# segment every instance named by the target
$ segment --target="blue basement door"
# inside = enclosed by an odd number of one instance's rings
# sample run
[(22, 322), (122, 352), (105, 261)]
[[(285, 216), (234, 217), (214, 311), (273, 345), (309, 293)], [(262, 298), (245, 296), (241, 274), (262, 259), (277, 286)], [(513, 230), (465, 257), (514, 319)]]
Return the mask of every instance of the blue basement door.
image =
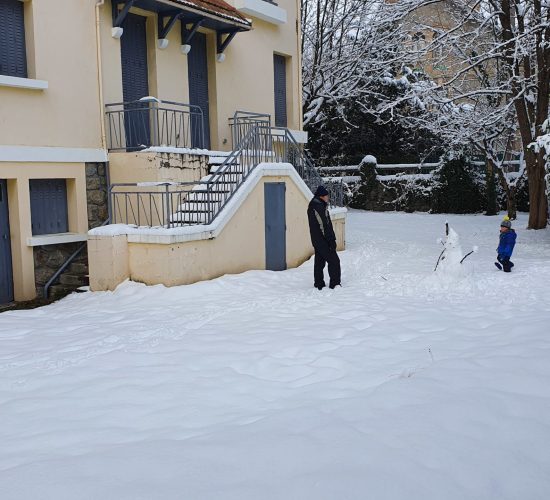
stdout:
[(134, 150), (139, 149), (143, 146), (150, 146), (150, 126), (148, 109), (143, 109), (146, 103), (133, 103), (149, 95), (148, 80), (146, 23), (145, 17), (129, 13), (122, 25), (124, 31), (121, 40), (121, 52), (123, 95), (124, 103), (132, 103), (125, 105), (125, 122), (126, 144), (128, 150)]
[(0, 304), (7, 303), (13, 301), (13, 287), (12, 264), (9, 219), (7, 191), (7, 184), (5, 180), (0, 180)]
[(279, 271), (287, 270), (286, 253), (286, 187), (285, 183), (264, 183), (265, 229), (266, 263), (266, 270)]
[(209, 98), (207, 46), (206, 34), (196, 32), (191, 40), (191, 50), (188, 55), (188, 66), (189, 98), (190, 104), (201, 108), (203, 115), (203, 122), (202, 127), (198, 120), (192, 120), (192, 147), (210, 149), (209, 110)]

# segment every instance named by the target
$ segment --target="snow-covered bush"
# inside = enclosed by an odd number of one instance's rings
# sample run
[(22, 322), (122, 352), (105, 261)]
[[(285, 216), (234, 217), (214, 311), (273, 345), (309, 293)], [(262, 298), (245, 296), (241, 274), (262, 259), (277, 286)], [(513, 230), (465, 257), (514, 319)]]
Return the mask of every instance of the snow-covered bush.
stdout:
[[(487, 209), (488, 199), (486, 173), (484, 167), (474, 164), (468, 157), (447, 155), (436, 170), (430, 173), (383, 175), (377, 172), (375, 164), (363, 161), (359, 166), (360, 181), (348, 186), (352, 196), (349, 205), (353, 208), (357, 208), (378, 211), (402, 211), (411, 212), (418, 211), (438, 213), (480, 213)], [(522, 177), (517, 184), (517, 204), (520, 211), (528, 211), (528, 193), (526, 179)], [(496, 197), (497, 210), (506, 209), (506, 197), (501, 185), (496, 182), (493, 186)]]
[(474, 213), (484, 211), (486, 201), (482, 187), (485, 183), (485, 174), (465, 157), (455, 158), (449, 157), (444, 159), (441, 165), (434, 173), (434, 181), (431, 211), (435, 213)]

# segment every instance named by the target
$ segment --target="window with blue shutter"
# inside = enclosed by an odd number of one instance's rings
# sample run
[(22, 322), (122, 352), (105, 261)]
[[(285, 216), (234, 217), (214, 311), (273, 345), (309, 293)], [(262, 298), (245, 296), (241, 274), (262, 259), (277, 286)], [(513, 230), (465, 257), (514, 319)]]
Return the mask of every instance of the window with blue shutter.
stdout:
[(52, 234), (68, 232), (68, 216), (66, 179), (34, 179), (29, 181), (31, 208), (32, 235)]
[(274, 54), (274, 77), (275, 111), (275, 125), (278, 127), (287, 127), (287, 96), (286, 89), (287, 85), (286, 72), (286, 57)]
[(24, 20), (24, 4), (19, 0), (0, 0), (0, 75), (27, 78), (27, 69)]

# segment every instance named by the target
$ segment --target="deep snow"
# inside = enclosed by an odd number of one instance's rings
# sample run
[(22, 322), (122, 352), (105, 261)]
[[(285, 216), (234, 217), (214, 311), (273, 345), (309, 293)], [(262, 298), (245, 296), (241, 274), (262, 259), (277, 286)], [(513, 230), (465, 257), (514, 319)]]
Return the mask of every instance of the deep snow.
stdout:
[[(467, 499), (530, 500), (550, 498), (550, 233), (525, 231), (526, 217), (520, 216), (513, 274), (498, 272), (493, 264), (498, 238), (499, 217), (350, 212), (348, 219), (348, 251), (341, 253), (344, 289), (318, 291), (312, 288), (312, 263), (283, 273), (252, 272), (173, 289), (125, 283), (114, 293), (82, 293), (38, 310), (0, 313), (0, 496), (1, 500), (126, 499), (320, 500), (351, 499), (463, 500)], [(446, 218), (458, 234), (463, 253), (480, 246), (459, 271), (433, 273)]]

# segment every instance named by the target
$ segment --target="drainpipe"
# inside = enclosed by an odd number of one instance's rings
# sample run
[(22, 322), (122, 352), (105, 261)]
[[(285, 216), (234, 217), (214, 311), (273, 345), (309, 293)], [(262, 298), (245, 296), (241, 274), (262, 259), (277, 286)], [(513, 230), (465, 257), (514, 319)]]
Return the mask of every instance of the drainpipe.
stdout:
[(297, 41), (297, 73), (298, 99), (297, 108), (298, 106), (297, 114), (298, 118), (297, 129), (299, 130), (303, 130), (303, 108), (302, 104), (303, 98), (302, 91), (302, 70), (301, 37), (303, 36), (302, 32), (301, 21), (301, 0), (296, 0), (297, 24), (296, 23)]
[(107, 150), (105, 119), (105, 111), (103, 91), (102, 61), (101, 54), (101, 44), (100, 21), (100, 7), (104, 6), (106, 0), (97, 0), (95, 5), (96, 27), (96, 55), (98, 70), (98, 78), (99, 98), (100, 112), (101, 134), (101, 144), (103, 149)]

